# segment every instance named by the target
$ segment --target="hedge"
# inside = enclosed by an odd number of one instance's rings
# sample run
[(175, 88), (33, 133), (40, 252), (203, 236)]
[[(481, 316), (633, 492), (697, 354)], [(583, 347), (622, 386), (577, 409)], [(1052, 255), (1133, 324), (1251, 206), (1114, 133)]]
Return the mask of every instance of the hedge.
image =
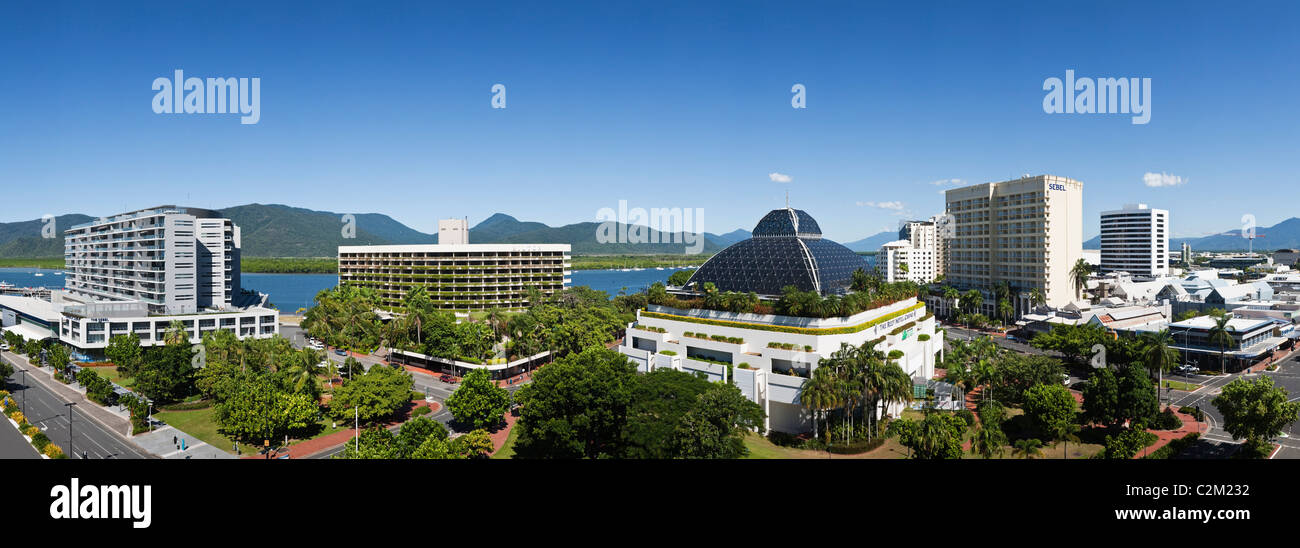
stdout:
[(918, 303), (910, 307), (884, 315), (880, 317), (858, 325), (833, 328), (810, 328), (781, 326), (724, 320), (719, 320), (669, 314), (642, 310), (641, 315), (646, 317), (716, 326), (800, 334), (823, 335), (849, 334), (859, 332), (925, 307), (925, 303)]
[(858, 441), (846, 444), (832, 444), (828, 446), (828, 452), (836, 454), (858, 454), (868, 452), (879, 447), (886, 441), (886, 437), (879, 437), (869, 441)]
[(427, 406), (417, 406), (411, 413), (412, 418), (421, 416), (427, 414), (431, 413), (431, 408)]
[(1193, 432), (1181, 438), (1172, 440), (1166, 445), (1144, 457), (1146, 459), (1172, 459), (1188, 447), (1194, 444), (1200, 437), (1200, 432)]
[(671, 356), (675, 356), (678, 354), (674, 351), (670, 350), (663, 350), (658, 352), (661, 354)]
[(187, 402), (183, 402), (160, 406), (157, 408), (162, 411), (184, 411), (204, 409), (211, 407), (215, 403), (211, 400), (197, 400), (199, 401)]
[(914, 322), (909, 322), (898, 327), (891, 331), (889, 335), (897, 335), (915, 326), (917, 322), (913, 321)]

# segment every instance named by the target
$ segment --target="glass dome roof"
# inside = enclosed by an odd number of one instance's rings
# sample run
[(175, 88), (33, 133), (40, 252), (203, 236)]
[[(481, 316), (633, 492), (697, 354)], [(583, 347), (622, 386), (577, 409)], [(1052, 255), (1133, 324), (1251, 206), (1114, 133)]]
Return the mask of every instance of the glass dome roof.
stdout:
[(804, 211), (786, 208), (774, 210), (763, 217), (753, 230), (753, 237), (730, 246), (713, 256), (692, 275), (687, 284), (711, 282), (721, 291), (755, 292), (761, 295), (779, 295), (784, 286), (793, 285), (804, 291), (817, 291), (824, 295), (844, 292), (850, 284), (853, 272), (860, 268), (866, 270), (870, 267), (865, 259), (842, 245), (822, 238), (820, 229), (815, 220)]

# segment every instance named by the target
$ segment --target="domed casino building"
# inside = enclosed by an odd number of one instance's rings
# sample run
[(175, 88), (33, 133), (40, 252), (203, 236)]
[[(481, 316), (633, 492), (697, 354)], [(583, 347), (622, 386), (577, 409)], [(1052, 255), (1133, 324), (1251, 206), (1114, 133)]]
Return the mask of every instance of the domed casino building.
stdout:
[[(643, 373), (662, 368), (705, 374), (710, 380), (731, 382), (766, 411), (767, 428), (795, 434), (811, 430), (813, 417), (800, 398), (802, 388), (821, 359), (828, 357), (843, 344), (858, 346), (873, 341), (875, 349), (889, 355), (913, 380), (914, 393), (924, 395), (942, 347), (942, 333), (923, 302), (911, 297), (845, 317), (820, 318), (676, 308), (651, 304), (638, 312), (637, 321), (629, 325), (620, 349)], [(783, 287), (791, 285), (825, 295), (849, 293), (852, 274), (859, 268), (870, 271), (864, 259), (840, 244), (823, 238), (816, 220), (802, 210), (784, 208), (768, 212), (754, 228), (752, 238), (733, 244), (712, 257), (694, 273), (686, 284), (696, 290), (709, 281), (721, 291), (753, 292), (769, 298), (780, 295)], [(900, 416), (903, 404), (878, 407), (877, 413)]]

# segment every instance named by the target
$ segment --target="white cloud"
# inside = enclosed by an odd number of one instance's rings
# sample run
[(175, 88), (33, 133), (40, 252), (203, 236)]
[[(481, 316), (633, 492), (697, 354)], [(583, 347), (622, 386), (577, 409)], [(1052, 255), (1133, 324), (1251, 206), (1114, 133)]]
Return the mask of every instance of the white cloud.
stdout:
[(792, 181), (792, 177), (788, 175), (777, 172), (773, 172), (769, 174), (769, 177), (772, 182), (785, 183), (789, 183)]
[(867, 202), (859, 201), (855, 203), (861, 207), (873, 207), (898, 211), (902, 211), (905, 207), (903, 203), (899, 201), (886, 201), (882, 202), (866, 201)]
[(1151, 187), (1167, 187), (1183, 185), (1187, 182), (1183, 177), (1171, 174), (1148, 172), (1143, 175), (1143, 181), (1146, 186)]
[(932, 182), (929, 184), (939, 186), (946, 185), (950, 185), (957, 186), (966, 184), (965, 180), (957, 178), (953, 178), (951, 179), (943, 179)]

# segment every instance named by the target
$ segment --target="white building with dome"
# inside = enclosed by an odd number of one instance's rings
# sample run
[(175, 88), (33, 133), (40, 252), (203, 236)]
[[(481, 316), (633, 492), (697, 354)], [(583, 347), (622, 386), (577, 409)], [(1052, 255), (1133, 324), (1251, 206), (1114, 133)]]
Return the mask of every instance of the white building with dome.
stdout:
[[(746, 396), (765, 409), (769, 429), (796, 434), (812, 429), (811, 413), (801, 405), (800, 391), (821, 359), (828, 357), (844, 344), (858, 346), (875, 341), (875, 349), (893, 358), (923, 394), (927, 381), (933, 377), (937, 355), (942, 351), (942, 333), (924, 304), (913, 297), (844, 317), (818, 318), (674, 308), (649, 304), (629, 327), (620, 350), (643, 372), (664, 368), (705, 374), (710, 380), (734, 382)], [(721, 291), (753, 292), (772, 299), (788, 284), (824, 295), (847, 293), (854, 270), (871, 268), (860, 256), (837, 243), (823, 238), (815, 221), (803, 211), (786, 208), (772, 211), (757, 224), (751, 239), (739, 242), (716, 254), (695, 273), (688, 284), (712, 283)], [(880, 411), (897, 417), (902, 409), (901, 403)]]

